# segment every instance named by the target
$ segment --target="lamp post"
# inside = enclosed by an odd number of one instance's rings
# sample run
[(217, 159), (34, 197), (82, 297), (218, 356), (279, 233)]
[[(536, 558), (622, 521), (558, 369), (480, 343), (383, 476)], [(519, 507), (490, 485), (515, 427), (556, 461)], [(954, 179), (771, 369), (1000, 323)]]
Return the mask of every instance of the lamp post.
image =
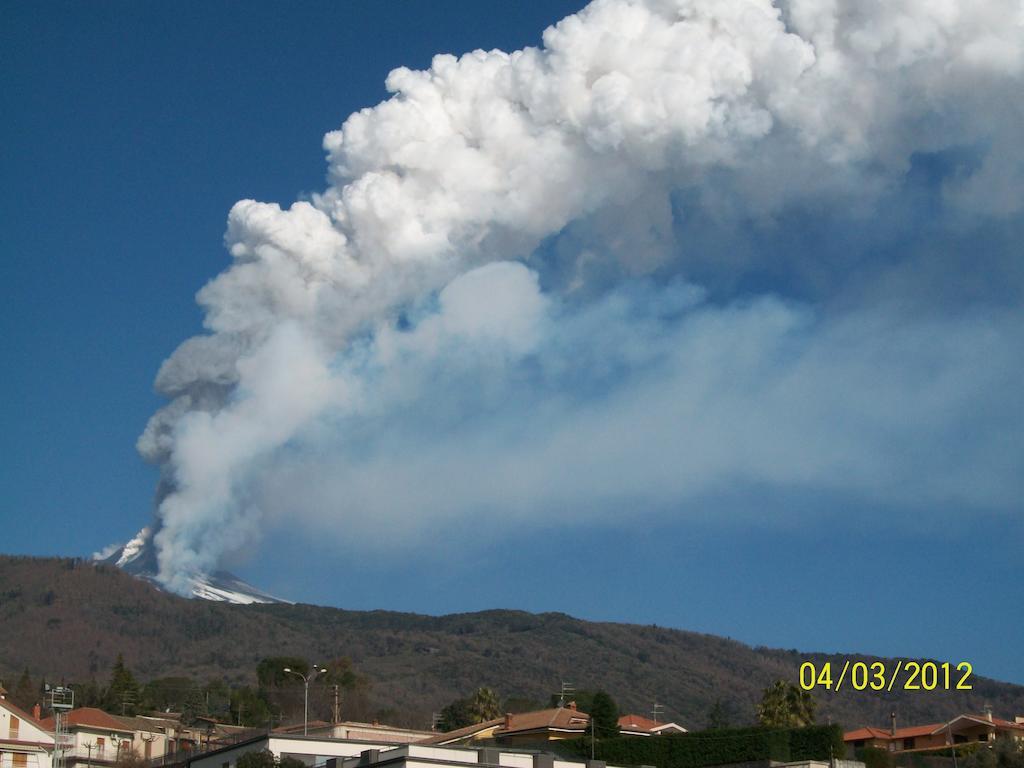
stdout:
[(303, 680), (304, 684), (304, 721), (303, 736), (308, 735), (308, 699), (309, 683), (316, 678), (319, 674), (326, 673), (327, 669), (314, 665), (312, 670), (308, 675), (304, 675), (287, 667), (282, 670), (286, 673), (291, 674), (296, 676)]

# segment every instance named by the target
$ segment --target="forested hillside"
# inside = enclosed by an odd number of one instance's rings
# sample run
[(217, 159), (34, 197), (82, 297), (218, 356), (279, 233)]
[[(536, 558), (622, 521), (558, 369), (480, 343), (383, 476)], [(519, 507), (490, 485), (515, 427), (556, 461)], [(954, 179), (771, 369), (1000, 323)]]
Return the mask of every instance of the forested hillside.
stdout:
[[(115, 569), (78, 560), (0, 557), (0, 679), (10, 685), (26, 668), (34, 678), (82, 682), (107, 679), (119, 653), (140, 680), (172, 676), (222, 680), (229, 685), (255, 684), (257, 662), (270, 656), (296, 656), (315, 661), (350, 658), (356, 673), (367, 680), (369, 704), (409, 724), (429, 725), (431, 713), (480, 686), (489, 686), (505, 697), (544, 703), (565, 679), (580, 688), (609, 690), (623, 710), (645, 713), (655, 701), (664, 706), (666, 716), (691, 728), (704, 725), (717, 701), (735, 724), (749, 723), (764, 688), (777, 678), (796, 682), (800, 662), (826, 656), (753, 647), (719, 637), (660, 627), (582, 621), (563, 614), (535, 614), (504, 610), (436, 617), (383, 611), (359, 612), (307, 605), (238, 606), (183, 599), (160, 591)], [(980, 711), (988, 703), (1000, 715), (1024, 714), (1024, 687), (977, 678), (970, 692), (862, 693), (817, 694), (819, 718), (850, 725), (886, 725), (891, 708), (897, 709), (902, 723), (931, 722), (965, 711)]]

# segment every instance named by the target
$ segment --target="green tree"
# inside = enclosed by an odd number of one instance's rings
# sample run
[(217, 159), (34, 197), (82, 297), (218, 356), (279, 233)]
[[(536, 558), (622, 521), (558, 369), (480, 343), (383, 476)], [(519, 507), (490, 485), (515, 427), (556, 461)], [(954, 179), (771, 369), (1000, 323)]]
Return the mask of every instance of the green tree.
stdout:
[(607, 692), (600, 690), (594, 693), (590, 707), (591, 727), (596, 738), (608, 738), (617, 736), (620, 732), (618, 723), (619, 713), (616, 703)]
[(11, 695), (11, 699), (14, 704), (29, 712), (38, 700), (37, 690), (33, 684), (31, 678), (27, 669), (24, 670), (15, 687)]
[(487, 687), (479, 687), (469, 699), (469, 711), (473, 723), (483, 722), (501, 717), (503, 713), (499, 697), (493, 690)]
[(442, 709), (439, 724), (439, 728), (443, 731), (449, 731), (501, 717), (502, 711), (500, 700), (496, 693), (491, 689), (486, 687), (480, 687), (471, 696), (457, 699)]
[(263, 751), (248, 752), (240, 756), (236, 762), (236, 768), (277, 768), (277, 762), (273, 753), (268, 750), (261, 750)]
[(765, 689), (762, 700), (757, 709), (757, 718), (760, 724), (769, 727), (801, 727), (811, 725), (815, 722), (816, 703), (810, 693), (782, 680), (777, 680)]
[(708, 730), (717, 730), (729, 728), (732, 724), (733, 718), (733, 713), (732, 708), (717, 698), (708, 714)]
[(1013, 739), (1001, 737), (994, 741), (990, 747), (983, 746), (970, 754), (959, 763), (965, 768), (1024, 768), (1024, 744)]
[(283, 672), (286, 667), (301, 675), (306, 675), (310, 672), (309, 664), (306, 660), (298, 657), (279, 656), (264, 658), (257, 664), (257, 679), (261, 688), (279, 688), (297, 684), (302, 686), (302, 681), (294, 675)]
[(439, 729), (446, 732), (456, 730), (474, 724), (468, 698), (461, 698), (452, 702), (443, 708), (440, 713), (440, 719), (438, 725)]
[(133, 715), (139, 702), (139, 687), (133, 675), (124, 663), (123, 656), (119, 653), (112, 671), (110, 683), (107, 688), (104, 698), (104, 709), (110, 712)]
[(268, 725), (270, 721), (271, 711), (268, 701), (262, 696), (258, 690), (246, 686), (234, 689), (231, 693), (231, 707), (230, 711), (231, 721), (238, 725), (254, 727)]

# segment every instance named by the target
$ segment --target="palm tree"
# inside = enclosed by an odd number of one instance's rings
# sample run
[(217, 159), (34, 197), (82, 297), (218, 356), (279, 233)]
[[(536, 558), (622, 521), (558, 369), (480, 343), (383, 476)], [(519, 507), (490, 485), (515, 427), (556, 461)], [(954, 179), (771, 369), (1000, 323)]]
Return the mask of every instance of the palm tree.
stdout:
[(814, 723), (816, 703), (810, 693), (782, 680), (777, 680), (765, 690), (762, 700), (757, 710), (758, 721), (763, 725), (771, 727), (803, 727)]
[(502, 709), (499, 697), (493, 690), (487, 687), (481, 687), (476, 690), (470, 698), (469, 707), (472, 719), (478, 723), (502, 717)]

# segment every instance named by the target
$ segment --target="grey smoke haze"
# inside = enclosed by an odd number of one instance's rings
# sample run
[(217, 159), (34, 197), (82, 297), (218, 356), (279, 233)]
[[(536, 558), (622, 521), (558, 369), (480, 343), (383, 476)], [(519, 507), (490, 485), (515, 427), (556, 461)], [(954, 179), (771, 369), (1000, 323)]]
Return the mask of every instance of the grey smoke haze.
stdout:
[(283, 517), (349, 541), (371, 540), (381, 524), (412, 541), (436, 524), (498, 515), (540, 524), (554, 511), (581, 519), (641, 507), (667, 514), (687, 499), (735, 484), (842, 491), (916, 512), (932, 504), (958, 504), (968, 513), (1019, 514), (1022, 487), (1021, 334), (1020, 212), (1024, 206), (1024, 161), (1018, 147), (1024, 92), (1024, 7), (1015, 2), (765, 2), (758, 0), (600, 0), (544, 32), (543, 48), (436, 56), (429, 71), (394, 70), (386, 80), (392, 99), (353, 115), (325, 139), (329, 185), (323, 193), (289, 207), (243, 200), (230, 211), (226, 241), (234, 262), (199, 292), (207, 332), (182, 344), (157, 374), (157, 387), (169, 400), (138, 440), (140, 452), (163, 469), (156, 542), (161, 581), (180, 592), (266, 524)]

